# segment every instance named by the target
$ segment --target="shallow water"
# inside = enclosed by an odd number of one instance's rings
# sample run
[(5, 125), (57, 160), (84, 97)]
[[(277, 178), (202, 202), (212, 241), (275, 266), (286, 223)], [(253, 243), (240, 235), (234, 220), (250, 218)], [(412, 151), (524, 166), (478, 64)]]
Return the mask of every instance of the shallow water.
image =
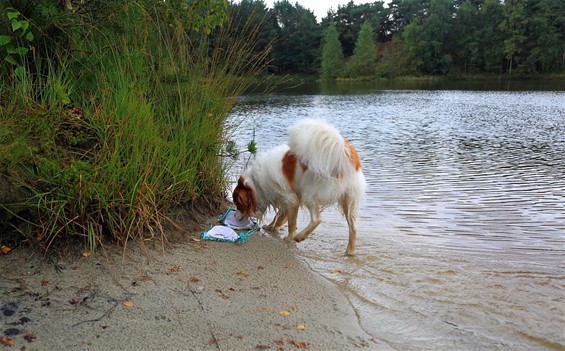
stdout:
[[(335, 208), (323, 212), (323, 222), (307, 240), (298, 244), (296, 252), (315, 270), (340, 286), (355, 308), (362, 326), (369, 334), (399, 350), (565, 350), (565, 93), (561, 91), (397, 90), (362, 89), (351, 92), (274, 94), (268, 97), (248, 96), (238, 102), (230, 120), (240, 126), (232, 132), (241, 147), (254, 135), (260, 152), (285, 141), (287, 128), (296, 120), (304, 117), (324, 118), (336, 126), (355, 145), (362, 160), (368, 187), (358, 218), (357, 256), (349, 259), (343, 256), (347, 241), (347, 226)], [(240, 172), (241, 161), (233, 168), (234, 176)], [(307, 225), (305, 215), (298, 226)]]

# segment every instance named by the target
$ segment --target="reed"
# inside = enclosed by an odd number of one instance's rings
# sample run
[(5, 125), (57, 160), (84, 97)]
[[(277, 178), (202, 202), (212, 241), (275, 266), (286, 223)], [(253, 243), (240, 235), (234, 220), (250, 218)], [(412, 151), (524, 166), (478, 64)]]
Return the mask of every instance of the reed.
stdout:
[(100, 28), (89, 28), (75, 37), (80, 38), (75, 54), (59, 58), (57, 64), (36, 70), (45, 75), (11, 80), (11, 86), (3, 86), (8, 101), (0, 109), (1, 124), (8, 135), (0, 144), (7, 157), (0, 163), (11, 184), (17, 184), (24, 195), (17, 200), (0, 204), (5, 219), (1, 226), (10, 225), (26, 236), (40, 236), (48, 247), (58, 238), (81, 237), (86, 249), (93, 250), (107, 239), (126, 245), (130, 240), (156, 237), (163, 242), (167, 240), (166, 228), (175, 222), (171, 214), (181, 206), (202, 213), (214, 211), (224, 202), (226, 187), (225, 164), (221, 158), (232, 145), (229, 141), (226, 120), (235, 98), (253, 82), (253, 78), (266, 67), (268, 51), (255, 52), (253, 48), (259, 28), (248, 26), (236, 33), (229, 20), (211, 35), (187, 31), (177, 22), (171, 25), (157, 19), (152, 9), (130, 6), (124, 16), (124, 32), (117, 36)]

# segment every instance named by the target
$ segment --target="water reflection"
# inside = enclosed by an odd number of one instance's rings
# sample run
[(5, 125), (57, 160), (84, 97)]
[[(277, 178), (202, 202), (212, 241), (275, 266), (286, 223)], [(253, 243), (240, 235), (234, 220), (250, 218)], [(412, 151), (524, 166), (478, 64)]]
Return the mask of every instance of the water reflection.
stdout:
[[(335, 209), (324, 212), (323, 223), (310, 239), (298, 245), (298, 251), (313, 268), (341, 286), (357, 309), (363, 326), (372, 334), (400, 350), (507, 349), (565, 349), (564, 325), (565, 283), (565, 92), (381, 90), (350, 95), (275, 95), (266, 100), (250, 97), (242, 101), (231, 119), (244, 121), (237, 133), (238, 141), (246, 142), (254, 128), (260, 151), (285, 141), (286, 128), (299, 118), (320, 117), (334, 123), (357, 148), (363, 160), (368, 189), (358, 221), (359, 229), (358, 258), (348, 260), (341, 256), (347, 240), (346, 225)], [(345, 274), (338, 276), (327, 272), (340, 268)]]

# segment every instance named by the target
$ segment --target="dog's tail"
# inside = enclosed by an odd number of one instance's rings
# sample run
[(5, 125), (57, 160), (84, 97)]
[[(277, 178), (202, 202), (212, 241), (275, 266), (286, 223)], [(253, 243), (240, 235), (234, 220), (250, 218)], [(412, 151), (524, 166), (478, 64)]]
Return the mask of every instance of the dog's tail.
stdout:
[(346, 177), (360, 170), (361, 164), (357, 153), (351, 144), (340, 134), (338, 130), (324, 121), (312, 119), (305, 119), (299, 121), (288, 130), (288, 144), (292, 152), (297, 156), (299, 161), (305, 165), (310, 171), (314, 172), (323, 178), (335, 178)]

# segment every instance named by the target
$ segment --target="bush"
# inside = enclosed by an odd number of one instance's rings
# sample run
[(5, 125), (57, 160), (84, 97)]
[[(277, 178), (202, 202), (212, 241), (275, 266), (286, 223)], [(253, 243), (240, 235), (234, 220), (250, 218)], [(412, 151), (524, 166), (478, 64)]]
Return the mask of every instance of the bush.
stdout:
[[(232, 32), (229, 20), (210, 34), (215, 22), (204, 17), (201, 31), (185, 27), (179, 16), (187, 14), (182, 7), (176, 12), (160, 3), (154, 5), (121, 0), (108, 12), (108, 16), (96, 23), (88, 22), (78, 9), (74, 9), (76, 17), (66, 12), (66, 23), (83, 24), (69, 26), (63, 52), (56, 51), (37, 57), (24, 57), (21, 64), (24, 74), (16, 75), (14, 70), (3, 71), (0, 112), (0, 171), (4, 181), (22, 190), (17, 197), (0, 196), (0, 230), (15, 229), (25, 236), (39, 236), (49, 245), (56, 238), (80, 236), (91, 250), (106, 238), (125, 244), (128, 240), (148, 236), (158, 236), (164, 241), (165, 224), (172, 223), (171, 213), (180, 206), (189, 206), (202, 212), (214, 210), (224, 201), (226, 186), (224, 165), (220, 156), (229, 143), (225, 138), (225, 121), (235, 97), (250, 84), (252, 76), (263, 69), (267, 52), (251, 54), (257, 31), (249, 27), (237, 34)], [(108, 10), (107, 5), (93, 1), (90, 5)], [(50, 40), (37, 35), (39, 43)], [(198, 3), (220, 3), (212, 0)]]

